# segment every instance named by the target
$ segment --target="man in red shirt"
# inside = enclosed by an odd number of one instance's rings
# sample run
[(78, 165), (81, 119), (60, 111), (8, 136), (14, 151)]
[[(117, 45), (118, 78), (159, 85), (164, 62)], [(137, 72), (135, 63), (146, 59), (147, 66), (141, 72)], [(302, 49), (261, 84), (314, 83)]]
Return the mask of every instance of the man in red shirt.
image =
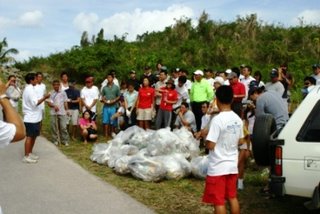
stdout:
[(173, 104), (177, 103), (178, 98), (178, 94), (175, 88), (174, 80), (170, 79), (166, 82), (166, 87), (162, 87), (157, 91), (161, 93), (161, 99), (160, 106), (158, 111), (155, 126), (156, 124), (156, 129), (159, 129), (163, 127), (165, 128), (169, 126), (170, 126), (172, 117)]
[(228, 75), (227, 79), (228, 78), (230, 85), (232, 88), (234, 96), (233, 97), (233, 101), (231, 107), (234, 112), (241, 118), (242, 118), (242, 100), (245, 96), (246, 94), (245, 87), (239, 80), (237, 73), (233, 72), (232, 72)]

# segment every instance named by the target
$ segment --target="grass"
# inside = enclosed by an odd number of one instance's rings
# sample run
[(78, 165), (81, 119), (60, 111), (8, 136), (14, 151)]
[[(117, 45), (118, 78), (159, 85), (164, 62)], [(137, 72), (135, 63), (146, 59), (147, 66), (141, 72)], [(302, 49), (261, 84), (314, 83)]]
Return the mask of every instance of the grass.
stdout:
[[(89, 158), (92, 152), (92, 144), (85, 145), (78, 141), (72, 141), (69, 147), (59, 147), (62, 152), (69, 158), (73, 160), (86, 170), (112, 185), (125, 192), (137, 200), (144, 204), (158, 213), (199, 213), (201, 214), (212, 213), (213, 207), (201, 203), (201, 199), (204, 187), (204, 180), (200, 180), (196, 179), (191, 176), (178, 181), (174, 180), (166, 180), (159, 182), (144, 182), (136, 179), (130, 175), (118, 175), (111, 169), (106, 166), (93, 163)], [(254, 164), (250, 163), (246, 171), (245, 182), (245, 190), (238, 192), (241, 210), (241, 213), (248, 214), (267, 214), (272, 213), (276, 214), (309, 213), (303, 206), (303, 202), (309, 199), (303, 198), (286, 196), (282, 198), (266, 199), (257, 192), (265, 185), (267, 181), (266, 177), (261, 176), (262, 169), (258, 167)], [(46, 111), (46, 116), (43, 122), (44, 129), (43, 130), (44, 135), (50, 138), (50, 127), (49, 122), (48, 107)]]
[[(92, 152), (92, 144), (84, 145), (78, 141), (73, 143), (68, 147), (60, 147), (60, 150), (68, 157), (72, 159), (88, 171), (125, 192), (152, 209), (159, 213), (212, 213), (212, 207), (201, 203), (201, 199), (204, 187), (204, 181), (196, 179), (191, 176), (187, 178), (178, 181), (174, 180), (166, 180), (159, 182), (144, 182), (136, 179), (130, 175), (118, 175), (111, 169), (106, 166), (93, 163), (89, 158)], [(273, 213), (277, 214), (296, 213), (305, 213), (308, 211), (303, 207), (303, 203), (308, 199), (297, 197), (293, 197), (287, 196), (282, 198), (266, 199), (258, 193), (259, 189), (263, 187), (267, 179), (261, 176), (261, 169), (251, 163), (247, 170), (245, 180), (245, 190), (238, 192), (241, 209), (241, 213), (257, 213), (262, 214)]]

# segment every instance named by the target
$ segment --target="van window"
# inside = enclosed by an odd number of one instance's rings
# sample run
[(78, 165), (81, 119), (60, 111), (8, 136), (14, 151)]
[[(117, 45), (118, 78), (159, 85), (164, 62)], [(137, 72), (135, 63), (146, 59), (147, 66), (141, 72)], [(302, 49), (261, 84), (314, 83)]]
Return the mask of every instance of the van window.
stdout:
[(297, 141), (302, 142), (309, 142), (320, 143), (320, 102), (319, 100), (308, 116), (302, 127), (299, 132), (296, 138)]

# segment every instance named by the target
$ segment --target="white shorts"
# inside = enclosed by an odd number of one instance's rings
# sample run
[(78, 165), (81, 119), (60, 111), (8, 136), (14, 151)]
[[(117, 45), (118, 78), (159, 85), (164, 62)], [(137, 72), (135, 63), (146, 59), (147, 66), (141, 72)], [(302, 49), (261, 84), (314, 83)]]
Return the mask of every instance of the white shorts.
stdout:
[(69, 115), (67, 124), (76, 125), (78, 125), (79, 115), (79, 110), (77, 109), (69, 109), (68, 111), (70, 115)]
[(137, 110), (137, 120), (147, 121), (148, 120), (152, 120), (152, 108), (143, 109), (139, 108)]

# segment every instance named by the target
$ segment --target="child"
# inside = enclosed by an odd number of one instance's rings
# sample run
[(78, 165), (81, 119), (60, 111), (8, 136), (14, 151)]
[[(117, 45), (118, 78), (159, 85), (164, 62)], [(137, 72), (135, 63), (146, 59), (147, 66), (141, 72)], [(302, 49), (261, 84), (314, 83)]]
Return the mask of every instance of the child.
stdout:
[(91, 119), (90, 111), (88, 110), (87, 110), (83, 112), (83, 115), (81, 119), (80, 117), (79, 123), (81, 131), (81, 136), (82, 136), (84, 140), (84, 144), (87, 144), (87, 141), (95, 141), (97, 138), (98, 137), (97, 132), (97, 127), (95, 121)]
[(217, 105), (220, 111), (220, 113), (213, 118), (210, 124), (209, 131), (207, 138), (206, 146), (209, 150), (208, 158), (209, 162), (204, 193), (202, 201), (206, 203), (210, 203), (214, 205), (214, 212), (217, 214), (226, 213), (225, 199), (229, 200), (231, 212), (232, 214), (240, 213), (240, 208), (237, 196), (237, 182), (238, 170), (237, 166), (238, 162), (238, 143), (242, 143), (243, 133), (243, 123), (239, 116), (231, 110), (231, 104), (233, 100), (233, 92), (231, 86), (221, 86), (216, 90)]

